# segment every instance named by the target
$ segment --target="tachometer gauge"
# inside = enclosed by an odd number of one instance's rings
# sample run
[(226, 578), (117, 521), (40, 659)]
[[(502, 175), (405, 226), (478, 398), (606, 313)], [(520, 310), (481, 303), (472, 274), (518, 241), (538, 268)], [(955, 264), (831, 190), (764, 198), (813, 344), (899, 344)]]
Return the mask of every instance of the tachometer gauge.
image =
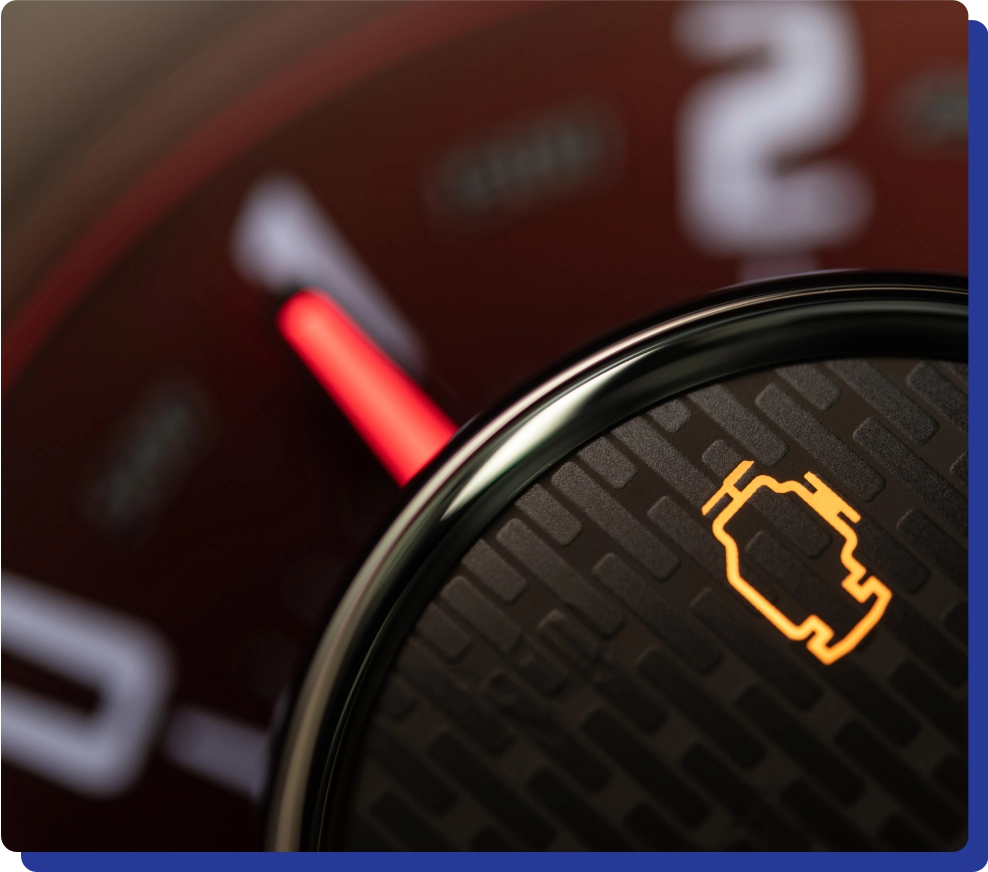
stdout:
[[(108, 27), (104, 4), (9, 4), (4, 10), (2, 775), (4, 844), (13, 850), (496, 847), (956, 847), (963, 839), (966, 391), (959, 282), (967, 267), (967, 18), (960, 4), (889, 2), (480, 3), (124, 4)], [(759, 283), (795, 274), (812, 277), (782, 288)]]

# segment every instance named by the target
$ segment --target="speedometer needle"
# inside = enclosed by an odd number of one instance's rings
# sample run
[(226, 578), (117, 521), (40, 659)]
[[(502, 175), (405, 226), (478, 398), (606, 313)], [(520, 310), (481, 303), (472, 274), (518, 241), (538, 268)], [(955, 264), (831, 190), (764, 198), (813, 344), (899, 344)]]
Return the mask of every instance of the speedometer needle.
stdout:
[(431, 460), (449, 440), (457, 428), (418, 385), (392, 360), (328, 296), (312, 291), (302, 291), (291, 298), (280, 309), (277, 321), (279, 330), (324, 387), (397, 483), (403, 485)]

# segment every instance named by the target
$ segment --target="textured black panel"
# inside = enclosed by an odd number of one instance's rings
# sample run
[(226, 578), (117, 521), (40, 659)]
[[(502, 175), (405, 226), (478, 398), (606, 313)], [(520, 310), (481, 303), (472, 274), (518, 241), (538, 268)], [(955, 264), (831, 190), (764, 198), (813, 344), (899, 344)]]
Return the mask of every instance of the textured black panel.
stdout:
[(516, 519), (508, 522), (497, 535), (498, 541), (533, 573), (557, 596), (565, 603), (570, 606), (594, 629), (605, 636), (612, 636), (620, 627), (624, 620), (619, 611), (598, 594), (567, 562), (535, 535), (520, 521)]
[(367, 737), (367, 747), (369, 754), (381, 763), (422, 807), (434, 814), (443, 814), (453, 805), (455, 798), (453, 792), (424, 765), (417, 756), (411, 753), (392, 737), (389, 731), (381, 727), (375, 727)]
[(952, 362), (945, 362), (942, 365), (956, 376), (961, 381), (967, 386), (968, 381), (968, 363)]
[(463, 565), (471, 571), (505, 602), (510, 603), (517, 599), (525, 589), (526, 583), (523, 577), (514, 569), (482, 539), (463, 557)]
[(642, 803), (631, 810), (624, 820), (628, 828), (648, 849), (656, 851), (686, 851), (696, 849), (664, 820), (647, 804)]
[(916, 593), (926, 582), (930, 574), (929, 570), (922, 562), (918, 560), (888, 532), (865, 514), (855, 526), (859, 541), (857, 553), (863, 558), (874, 571), (879, 571), (883, 579), (910, 593)]
[(421, 648), (413, 641), (406, 645), (398, 663), (399, 670), (448, 717), (460, 724), (482, 747), (492, 752), (500, 751), (511, 739), (510, 734), (501, 720), (495, 716), (491, 708), (458, 682), (447, 675), (438, 664), (433, 663)]
[(459, 614), (488, 641), (504, 654), (510, 654), (520, 644), (522, 636), (521, 630), (464, 578), (456, 576), (442, 591), (442, 600)]
[(470, 646), (470, 637), (433, 604), (430, 604), (416, 626), (417, 631), (448, 661), (454, 662), (460, 658)]
[(781, 797), (783, 805), (797, 816), (808, 830), (821, 838), (828, 847), (841, 851), (860, 851), (872, 849), (867, 839), (851, 824), (831, 807), (801, 780), (796, 779), (782, 793)]
[(681, 429), (690, 420), (691, 414), (688, 406), (680, 400), (674, 400), (658, 406), (648, 413), (650, 418), (661, 426), (666, 431), (674, 433)]
[(442, 851), (451, 849), (450, 844), (413, 809), (393, 793), (385, 792), (371, 806), (371, 814), (407, 848), (419, 851)]
[(833, 752), (801, 726), (800, 722), (757, 686), (747, 688), (737, 701), (738, 708), (782, 749), (801, 765), (804, 770), (843, 804), (849, 804), (862, 793), (863, 783)]
[(948, 611), (943, 620), (944, 625), (953, 636), (967, 646), (968, 642), (968, 606), (967, 602), (960, 602)]
[(515, 504), (557, 542), (562, 545), (568, 545), (582, 529), (580, 522), (564, 508), (540, 485), (535, 485), (523, 494)]
[(822, 411), (827, 411), (841, 398), (841, 388), (823, 373), (817, 365), (809, 364), (803, 364), (780, 368), (776, 370), (777, 374), (793, 387), (816, 408)]
[(883, 466), (891, 471), (946, 520), (958, 534), (967, 535), (967, 499), (919, 456), (912, 451), (877, 420), (869, 418), (854, 431), (854, 439), (874, 456)]
[(590, 679), (592, 683), (604, 697), (626, 716), (629, 720), (643, 732), (648, 733), (654, 732), (666, 719), (666, 712), (654, 702), (649, 693), (633, 675), (624, 671), (621, 667), (606, 662), (595, 670)]
[(835, 372), (853, 389), (900, 430), (916, 443), (925, 444), (936, 433), (938, 426), (936, 421), (868, 361), (860, 360), (831, 361), (827, 366)]
[(577, 839), (590, 849), (600, 851), (616, 851), (625, 850), (630, 846), (612, 826), (575, 792), (549, 770), (543, 769), (536, 773), (528, 783), (529, 790), (564, 824)]
[(516, 850), (513, 845), (504, 838), (500, 832), (491, 827), (485, 827), (471, 838), (469, 846), (471, 850), (481, 852), (507, 852)]
[(808, 840), (794, 829), (743, 780), (734, 774), (731, 769), (701, 745), (694, 745), (683, 757), (683, 767), (718, 802), (731, 812), (736, 820), (748, 829), (752, 836), (770, 850), (799, 850), (808, 847)]
[(858, 723), (851, 722), (837, 733), (836, 742), (858, 764), (891, 792), (903, 805), (917, 813), (921, 820), (932, 830), (945, 837), (949, 837), (959, 832), (963, 824), (962, 818), (911, 769), (876, 737)]
[(778, 384), (770, 384), (756, 397), (756, 405), (771, 419), (795, 440), (855, 495), (866, 501), (874, 499), (884, 486), (883, 478), (856, 454), (815, 416), (795, 401)]
[(953, 581), (963, 589), (967, 590), (967, 551), (948, 534), (937, 525), (921, 509), (911, 509), (897, 522), (897, 528), (916, 550), (944, 572)]
[[(878, 359), (801, 365), (750, 374), (662, 404), (618, 425), (558, 461), (506, 507), (435, 589), (379, 698), (350, 790), (339, 847), (359, 848), (750, 850), (953, 850), (964, 844), (966, 809), (967, 482), (957, 462), (968, 451), (960, 405), (967, 371), (950, 364)], [(892, 591), (891, 602), (877, 625), (853, 651), (831, 665), (822, 663), (799, 641), (790, 642), (727, 583), (724, 550), (701, 509), (727, 476), (744, 460), (755, 461), (738, 486), (763, 473), (785, 482), (814, 472), (859, 513), (857, 558)], [(841, 536), (798, 497), (760, 490), (726, 527), (739, 546), (742, 575), (795, 622), (817, 613), (841, 636), (868, 611), (842, 590)]]
[(657, 759), (634, 735), (623, 727), (620, 722), (605, 711), (599, 709), (592, 712), (583, 723), (584, 731), (635, 780), (639, 782), (672, 815), (688, 826), (697, 826), (707, 818), (710, 812), (708, 804), (668, 767)]
[(717, 486), (650, 426), (644, 418), (637, 418), (614, 430), (616, 437), (648, 464), (650, 468), (663, 478), (692, 504), (699, 507), (715, 492)]
[(374, 828), (355, 815), (351, 821), (349, 831), (348, 849), (353, 851), (368, 852), (381, 852), (394, 850), (392, 845), (375, 831)]
[(696, 521), (670, 497), (663, 497), (648, 510), (648, 518), (662, 529), (664, 533), (684, 550), (715, 579), (720, 577), (723, 570), (723, 550), (706, 527)]
[(637, 472), (636, 466), (610, 442), (605, 436), (595, 441), (579, 452), (579, 457), (609, 485), (613, 488), (623, 488)]
[(496, 671), (485, 683), (484, 691), (506, 717), (522, 730), (581, 785), (588, 790), (598, 790), (606, 784), (610, 775), (597, 756), (572, 734), (565, 723), (547, 703), (502, 671)]
[(822, 664), (814, 658), (806, 658), (816, 669), (818, 675), (849, 702), (890, 740), (901, 747), (907, 744), (919, 733), (920, 724), (886, 689), (867, 672), (850, 659), (846, 658), (829, 665)]
[(693, 606), (700, 618), (767, 682), (772, 685), (797, 709), (805, 710), (810, 708), (821, 695), (821, 688), (786, 653), (777, 646), (761, 625), (751, 621), (740, 605), (708, 588), (698, 597)]
[(968, 424), (967, 396), (931, 364), (926, 362), (918, 364), (907, 377), (908, 384), (944, 416), (947, 420), (966, 433)]
[(708, 673), (715, 667), (721, 656), (720, 650), (686, 620), (655, 590), (613, 554), (606, 554), (592, 570), (594, 575), (661, 639), (674, 651), (699, 672)]
[(919, 851), (923, 852), (935, 850), (930, 842), (921, 836), (914, 825), (899, 815), (892, 815), (880, 830), (880, 836), (887, 847), (896, 851)]
[(958, 687), (964, 685), (967, 679), (967, 656), (955, 646), (905, 600), (899, 596), (889, 603), (883, 622), (884, 627), (904, 643), (906, 647), (942, 678), (949, 686)]
[(603, 647), (594, 636), (581, 625), (559, 609), (552, 609), (539, 625), (539, 630), (557, 650), (585, 665), (591, 665), (600, 661)]
[(666, 718), (667, 714), (635, 677), (615, 663), (610, 656), (602, 653), (602, 646), (584, 629), (575, 621), (559, 610), (554, 610), (539, 624), (539, 629), (550, 644), (564, 657), (574, 663), (576, 669), (639, 728), (646, 733), (654, 732)]
[(890, 678), (891, 685), (934, 725), (960, 747), (967, 748), (967, 707), (964, 702), (954, 699), (947, 693), (940, 689), (936, 681), (913, 662), (906, 661), (893, 672)]
[(677, 668), (673, 662), (655, 648), (647, 652), (638, 665), (638, 671), (681, 711), (684, 715), (740, 765), (746, 768), (754, 766), (765, 756), (766, 748), (743, 725), (703, 690), (701, 685), (695, 682)]
[(771, 466), (777, 464), (788, 451), (788, 446), (777, 434), (767, 427), (723, 385), (715, 385), (690, 394), (689, 398), (762, 463)]
[(943, 759), (933, 772), (935, 781), (960, 802), (966, 805), (968, 794), (968, 770), (967, 761), (953, 754)]
[(553, 829), (531, 806), (491, 773), (467, 747), (450, 734), (442, 733), (430, 746), (430, 755), (479, 802), (495, 815), (524, 846), (532, 848), (544, 848), (553, 836)]
[(410, 711), (414, 705), (414, 701), (401, 687), (395, 680), (387, 681), (378, 699), (378, 710), (385, 716), (391, 720), (397, 721)]
[(660, 542), (615, 499), (608, 494), (574, 463), (566, 463), (552, 478), (553, 485), (581, 509), (656, 578), (665, 579), (679, 566), (679, 560), (673, 552)]

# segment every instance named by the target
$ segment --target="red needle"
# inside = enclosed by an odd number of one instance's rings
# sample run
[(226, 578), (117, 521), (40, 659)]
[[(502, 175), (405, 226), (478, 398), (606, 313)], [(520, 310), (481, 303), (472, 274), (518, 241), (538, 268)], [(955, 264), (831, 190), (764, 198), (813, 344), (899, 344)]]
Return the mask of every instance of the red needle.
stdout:
[(457, 428), (422, 390), (326, 295), (304, 290), (288, 300), (278, 313), (278, 329), (319, 380), (398, 484), (403, 485), (431, 460), (448, 441)]

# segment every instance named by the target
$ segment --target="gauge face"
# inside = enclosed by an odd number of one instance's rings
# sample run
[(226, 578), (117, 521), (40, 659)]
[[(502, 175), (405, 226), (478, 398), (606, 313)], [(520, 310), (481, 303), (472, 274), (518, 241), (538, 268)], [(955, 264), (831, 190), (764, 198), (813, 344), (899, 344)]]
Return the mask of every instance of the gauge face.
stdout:
[[(276, 739), (318, 637), (366, 554), (405, 497), (374, 443), (286, 340), (277, 313), (300, 287), (318, 288), (431, 405), (438, 421), (460, 425), (559, 357), (607, 330), (738, 281), (798, 271), (855, 267), (962, 272), (966, 269), (966, 20), (961, 7), (932, 4), (745, 4), (588, 4), (536, 6), (417, 4), (354, 26), (269, 80), (156, 167), (55, 262), (39, 265), (10, 307), (4, 333), (3, 708), (3, 842), (13, 849), (248, 849), (262, 845), (261, 804), (280, 751)], [(406, 844), (375, 817), (360, 786), (360, 820), (397, 847)], [(908, 383), (911, 398), (947, 433), (951, 428)], [(954, 371), (930, 363), (931, 378), (964, 388)], [(848, 397), (858, 397), (837, 372), (819, 370)], [(806, 470), (759, 470), (796, 481)]]
[(500, 515), (442, 583), (399, 653), (378, 701), (344, 809), (338, 846), (346, 849), (769, 850), (954, 850), (966, 843), (966, 480), (966, 388), (958, 365), (912, 360), (858, 360), (795, 365), (717, 383), (660, 404), (558, 462)]

